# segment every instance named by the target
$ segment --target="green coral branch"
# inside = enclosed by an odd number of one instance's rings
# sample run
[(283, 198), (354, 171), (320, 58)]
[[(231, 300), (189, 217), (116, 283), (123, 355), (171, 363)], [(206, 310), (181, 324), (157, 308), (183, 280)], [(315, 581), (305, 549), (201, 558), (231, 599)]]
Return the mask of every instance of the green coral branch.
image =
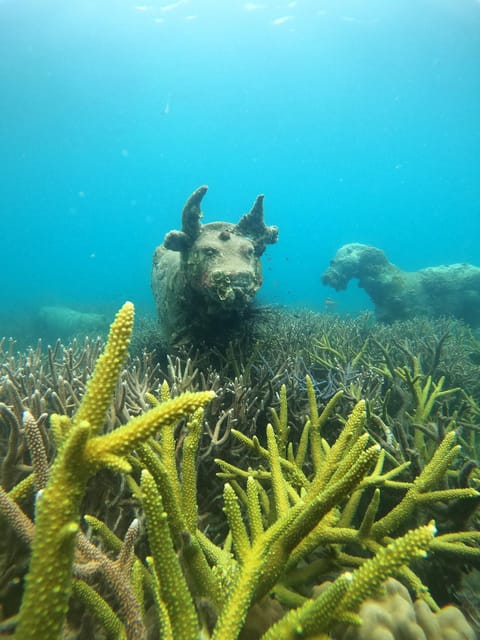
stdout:
[(161, 427), (190, 413), (208, 402), (215, 394), (208, 392), (185, 394), (151, 410), (115, 431), (105, 435), (95, 435), (101, 427), (126, 355), (133, 324), (133, 305), (126, 302), (115, 318), (103, 356), (98, 361), (81, 405), (69, 428), (57, 457), (52, 466), (46, 487), (37, 495), (35, 529), (30, 565), (16, 633), (16, 640), (51, 640), (60, 636), (72, 588), (72, 567), (79, 529), (80, 507), (88, 478), (101, 466), (109, 466), (125, 471), (131, 468), (123, 456)]
[(360, 566), (353, 574), (351, 586), (341, 603), (341, 608), (347, 611), (356, 611), (364, 599), (373, 593), (389, 576), (416, 557), (425, 556), (428, 548), (432, 543), (436, 530), (435, 526), (432, 521), (430, 524), (411, 530), (403, 536), (395, 540), (383, 549), (377, 552), (375, 556)]
[[(421, 371), (420, 361), (418, 357), (412, 355), (412, 370), (407, 366), (395, 368), (395, 372), (409, 387), (415, 399), (415, 407), (412, 418), (415, 423), (422, 425), (426, 423), (429, 418), (435, 404), (439, 399), (460, 391), (460, 388), (443, 389), (445, 381), (445, 376), (441, 376), (436, 384), (430, 375), (424, 376)], [(424, 454), (426, 451), (424, 435), (420, 429), (416, 429), (414, 441), (416, 449)]]
[(279, 412), (272, 408), (271, 411), (272, 417), (272, 421), (275, 427), (275, 436), (276, 434), (278, 448), (281, 453), (282, 457), (286, 457), (286, 449), (289, 431), (288, 420), (286, 387), (284, 383), (280, 389), (280, 393), (279, 397), (280, 401), (280, 407)]
[(159, 637), (163, 640), (174, 640), (173, 631), (169, 613), (166, 604), (162, 598), (160, 584), (156, 572), (155, 573), (154, 561), (152, 557), (148, 556), (146, 559), (146, 563), (150, 570), (154, 586), (153, 593), (154, 602), (159, 624)]
[(181, 487), (181, 499), (182, 511), (184, 515), (187, 528), (192, 534), (196, 531), (198, 522), (197, 491), (196, 455), (202, 433), (203, 415), (203, 409), (197, 409), (187, 423), (188, 432), (184, 440), (182, 451), (182, 463), (181, 476), (182, 480)]
[(74, 417), (75, 425), (84, 421), (89, 423), (92, 429), (92, 433), (100, 433), (103, 427), (106, 414), (110, 406), (118, 379), (126, 358), (133, 328), (134, 316), (134, 308), (132, 302), (127, 302), (118, 313), (110, 328), (108, 341), (103, 353), (97, 361), (94, 373), (88, 384), (80, 406)]
[(9, 497), (16, 502), (20, 503), (32, 497), (35, 491), (34, 477), (32, 473), (23, 479), (8, 492)]
[(289, 495), (286, 481), (282, 472), (280, 461), (281, 460), (276, 438), (272, 425), (270, 423), (267, 427), (267, 439), (269, 455), (269, 460), (271, 472), (271, 482), (273, 494), (273, 498), (274, 512), (277, 519), (284, 515), (289, 510)]
[(110, 640), (126, 640), (127, 636), (125, 626), (113, 610), (103, 598), (89, 585), (81, 580), (73, 580), (73, 592), (76, 597), (87, 606), (92, 613), (101, 623), (106, 633), (106, 637)]
[(349, 494), (368, 471), (374, 466), (379, 453), (379, 447), (376, 445), (367, 449), (360, 455), (346, 474), (318, 492), (313, 482), (311, 491), (304, 497), (303, 501), (291, 507), (266, 530), (249, 543), (238, 506), (232, 506), (238, 498), (233, 490), (226, 485), (226, 499), (229, 503), (227, 515), (233, 536), (235, 550), (241, 550), (241, 561), (237, 579), (221, 612), (212, 637), (215, 640), (224, 640), (237, 637), (251, 604), (257, 601), (271, 589), (283, 573), (292, 550), (304, 539), (344, 496)]
[[(173, 487), (172, 479), (160, 457), (156, 454), (151, 440), (136, 447), (136, 453), (143, 464), (143, 468), (148, 470), (151, 475), (154, 479), (158, 490), (161, 494), (163, 503), (166, 511), (169, 515), (169, 522), (172, 534), (174, 537), (179, 535), (183, 531), (187, 529), (187, 524), (185, 518), (178, 500), (178, 496)], [(177, 538), (176, 542), (179, 542)]]
[[(363, 434), (366, 419), (365, 404), (363, 400), (356, 404), (346, 422), (345, 426), (337, 439), (328, 452), (326, 459), (317, 472), (312, 483), (317, 490), (326, 485), (332, 476), (337, 472), (338, 466), (340, 463), (345, 468), (356, 459), (351, 453), (352, 446), (358, 446), (358, 440)], [(355, 454), (359, 453), (357, 448)]]
[(132, 419), (125, 425), (104, 435), (91, 438), (87, 443), (85, 449), (85, 458), (92, 465), (97, 468), (105, 466), (115, 466), (117, 460), (123, 465), (123, 458), (134, 449), (161, 428), (176, 422), (182, 417), (191, 413), (197, 408), (208, 402), (214, 397), (214, 393), (210, 391), (193, 393), (185, 393), (151, 409), (146, 413)]
[(253, 542), (263, 534), (265, 529), (264, 526), (259, 497), (258, 484), (254, 478), (250, 476), (247, 481), (247, 497), (248, 519), (250, 530), (250, 537)]
[(87, 479), (89, 474), (77, 452), (83, 450), (90, 435), (90, 426), (86, 421), (73, 426), (68, 438), (51, 470), (50, 478), (45, 489), (37, 496), (35, 525), (36, 531), (32, 546), (32, 555), (16, 633), (16, 640), (27, 640), (35, 638), (48, 640), (59, 636), (67, 609), (69, 596), (72, 588), (71, 573), (79, 528), (80, 505)]
[(480, 532), (476, 531), (469, 531), (465, 532), (443, 534), (437, 537), (432, 545), (432, 550), (435, 551), (444, 552), (471, 558), (480, 558)]
[(153, 564), (161, 595), (161, 600), (164, 604), (164, 609), (168, 614), (168, 624), (171, 628), (173, 637), (177, 640), (191, 640), (198, 637), (199, 627), (195, 607), (178, 558), (170, 532), (167, 513), (164, 511), (162, 499), (157, 489), (154, 479), (148, 471), (143, 470), (141, 484), (149, 541), (152, 552)]
[[(293, 484), (298, 487), (308, 488), (310, 483), (300, 467), (295, 461), (280, 457), (279, 460), (282, 468), (286, 475)], [(215, 461), (224, 471), (225, 475), (218, 476), (227, 478), (242, 474), (246, 479), (250, 474), (261, 479), (269, 479), (272, 472), (261, 469), (245, 471), (220, 459), (215, 459)], [(270, 460), (270, 453), (268, 448), (261, 446), (257, 437), (250, 438), (236, 429), (232, 429), (231, 434), (238, 440), (247, 446), (254, 452), (267, 460)], [(234, 474), (230, 476), (227, 474)]]
[(247, 530), (245, 525), (237, 496), (234, 490), (230, 484), (226, 483), (224, 487), (224, 511), (228, 521), (229, 527), (232, 537), (232, 541), (236, 556), (241, 565), (245, 563), (251, 550), (251, 546)]
[(444, 375), (439, 379), (438, 384), (434, 382), (431, 375), (424, 376), (421, 371), (420, 361), (418, 357), (412, 356), (412, 370), (407, 366), (395, 368), (395, 372), (403, 381), (407, 383), (411, 390), (416, 402), (413, 418), (416, 422), (423, 424), (429, 417), (434, 405), (438, 398), (459, 391), (458, 387), (454, 389), (443, 390), (445, 379)]
[(460, 447), (455, 444), (455, 432), (451, 431), (446, 434), (431, 459), (424, 468), (398, 504), (382, 518), (374, 523), (372, 527), (372, 535), (377, 541), (400, 527), (402, 523), (408, 522), (415, 509), (421, 503), (436, 500), (436, 493), (444, 498), (451, 499), (457, 497), (478, 497), (478, 492), (473, 489), (455, 489), (449, 490), (445, 493), (432, 491), (436, 485), (441, 484), (447, 473), (448, 469), (458, 454)]
[(289, 612), (263, 635), (261, 640), (275, 640), (279, 638), (286, 640), (300, 640), (329, 632), (336, 623), (343, 621), (351, 622), (363, 601), (368, 597), (374, 594), (383, 582), (415, 557), (424, 556), (433, 539), (436, 527), (432, 524), (412, 530), (380, 551), (372, 558), (366, 561), (351, 574), (343, 574), (328, 587), (316, 598), (308, 601), (300, 607)]
[[(238, 616), (271, 589), (288, 590), (295, 581), (310, 575), (308, 567), (298, 570), (302, 560), (317, 547), (358, 545), (375, 555), (369, 560), (359, 556), (349, 556), (338, 549), (335, 556), (341, 562), (355, 566), (377, 566), (370, 561), (377, 557), (380, 564), (385, 561), (385, 546), (398, 551), (397, 541), (388, 538), (389, 533), (402, 527), (411, 517), (415, 509), (424, 502), (471, 497), (478, 495), (473, 489), (435, 489), (444, 479), (459, 450), (453, 431), (447, 434), (433, 457), (413, 483), (395, 480), (410, 464), (404, 463), (387, 470), (383, 469), (386, 455), (379, 447), (368, 447), (369, 438), (365, 431), (365, 403), (360, 401), (349, 416), (341, 433), (333, 445), (329, 447), (322, 438), (309, 441), (310, 450), (314, 444), (321, 449), (321, 455), (317, 455), (318, 466), (310, 480), (305, 476), (301, 496), (293, 501), (290, 484), (301, 469), (292, 470), (297, 464), (287, 445), (288, 464), (283, 462), (272, 425), (267, 428), (267, 449), (262, 448), (255, 439), (241, 438), (247, 445), (269, 459), (270, 471), (238, 470), (230, 464), (227, 472), (233, 476), (247, 478), (247, 499), (242, 489), (228, 489), (228, 520), (233, 536), (235, 553), (240, 565), (230, 597), (220, 615), (214, 637), (224, 639), (241, 628), (242, 623)], [(268, 475), (272, 486), (271, 501), (264, 513), (275, 514), (276, 521), (265, 531), (258, 503), (259, 479), (264, 480)], [(406, 491), (399, 505), (377, 521), (382, 487), (392, 487)], [(425, 586), (412, 571), (395, 565), (396, 569), (433, 608), (437, 607)], [(376, 487), (359, 527), (353, 527), (362, 493), (369, 487)], [(459, 534), (459, 540), (436, 544), (436, 548), (465, 552), (465, 534)], [(246, 504), (251, 539), (243, 520), (237, 494), (242, 504)], [(369, 455), (369, 462), (359, 474), (356, 468), (359, 460), (365, 461)], [(313, 451), (302, 452), (301, 460), (314, 459)], [(352, 472), (355, 480), (347, 486), (341, 484)], [(293, 632), (289, 625), (297, 622), (286, 615), (284, 624)], [(421, 529), (432, 538), (433, 527)], [(326, 568), (325, 559), (318, 559), (318, 567)], [(330, 614), (321, 609), (325, 624)], [(282, 409), (283, 423), (287, 422), (287, 414)], [(306, 423), (306, 428), (311, 429), (311, 416)], [(316, 630), (325, 628), (312, 622)], [(280, 539), (282, 544), (281, 551), (276, 545)], [(378, 576), (384, 576), (383, 570), (378, 569)], [(389, 564), (385, 572), (394, 571)], [(293, 594), (285, 592), (290, 600)], [(226, 472), (227, 465), (220, 464)], [(260, 555), (257, 545), (263, 550)], [(318, 413), (314, 420), (318, 424)], [(346, 611), (344, 617), (352, 614)], [(222, 636), (225, 627), (228, 631)]]
[(343, 390), (338, 391), (328, 402), (320, 415), (318, 414), (317, 403), (313, 383), (308, 375), (306, 379), (310, 410), (310, 448), (315, 472), (318, 472), (322, 466), (325, 456), (322, 444), (322, 431), (325, 424), (332, 414), (336, 406), (343, 395)]

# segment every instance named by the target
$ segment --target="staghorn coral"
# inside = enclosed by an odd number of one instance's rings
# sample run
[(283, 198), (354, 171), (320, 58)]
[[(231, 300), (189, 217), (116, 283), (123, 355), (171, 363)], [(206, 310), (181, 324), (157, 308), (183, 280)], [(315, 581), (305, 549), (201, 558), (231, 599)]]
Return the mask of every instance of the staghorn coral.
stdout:
[(35, 534), (32, 545), (32, 555), (15, 638), (53, 638), (59, 635), (65, 618), (71, 586), (71, 575), (77, 535), (79, 530), (80, 506), (88, 477), (103, 466), (126, 472), (130, 467), (124, 457), (139, 443), (165, 424), (173, 421), (211, 399), (212, 393), (187, 394), (152, 410), (109, 434), (99, 435), (126, 353), (133, 324), (133, 305), (126, 303), (119, 312), (112, 326), (105, 351), (98, 361), (82, 402), (71, 423), (62, 419), (63, 437), (59, 444), (59, 454), (53, 464), (46, 487), (36, 499)]
[[(158, 636), (159, 623), (167, 638), (176, 617), (166, 589), (162, 589), (162, 570), (179, 570), (185, 576), (184, 601), (193, 603), (190, 618), (206, 637), (230, 637), (257, 626), (257, 637), (266, 632), (283, 610), (295, 610), (311, 602), (311, 585), (320, 578), (340, 576), (328, 602), (337, 603), (346, 589), (344, 571), (367, 565), (392, 542), (375, 523), (381, 522), (398, 541), (403, 530), (417, 527), (415, 505), (428, 504), (415, 496), (441, 490), (446, 472), (460, 451), (449, 439), (445, 442), (436, 476), (425, 484), (428, 474), (412, 490), (406, 463), (395, 462), (377, 447), (364, 429), (373, 426), (363, 403), (358, 404), (346, 424), (344, 418), (352, 404), (347, 391), (334, 397), (323, 412), (318, 409), (314, 381), (301, 382), (296, 373), (267, 378), (271, 363), (262, 360), (256, 365), (239, 353), (235, 366), (248, 383), (208, 369), (202, 371), (194, 357), (191, 362), (172, 359), (164, 375), (171, 383), (160, 388), (160, 401), (148, 394), (149, 381), (134, 387), (140, 392), (131, 409), (137, 415), (150, 404), (157, 411), (173, 394), (211, 384), (219, 394), (205, 410), (203, 419), (198, 413), (182, 423), (163, 429), (157, 437), (136, 446), (136, 455), (127, 457), (133, 471), (129, 476), (110, 471), (113, 478), (125, 478), (123, 492), (132, 496), (125, 508), (131, 519), (146, 512), (146, 533), (141, 533), (131, 571), (120, 578), (139, 606), (151, 634)], [(94, 637), (107, 633), (116, 638), (132, 632), (127, 624), (133, 612), (121, 613), (129, 599), (110, 583), (106, 591), (107, 573), (105, 554), (123, 558), (122, 541), (106, 526), (91, 516), (86, 519), (100, 553), (85, 550), (79, 539), (73, 565), (73, 594), (100, 618)], [(222, 472), (229, 474), (229, 485), (224, 489), (229, 533), (224, 544), (218, 544), (221, 531), (211, 529), (212, 514), (200, 519), (195, 495), (204, 493), (204, 484), (198, 484), (195, 470), (203, 450), (202, 467), (209, 458), (201, 444), (202, 437), (214, 442), (210, 451), (222, 449), (216, 425), (225, 406), (238, 407), (224, 419), (227, 433), (235, 434), (236, 463)], [(473, 533), (442, 534), (428, 543), (435, 557), (446, 551), (471, 561), (476, 555), (477, 536)], [(126, 388), (116, 384), (109, 391), (117, 400), (100, 431), (112, 437), (117, 420), (121, 424), (130, 412)], [(390, 490), (397, 492), (396, 504), (411, 491), (399, 515), (385, 519), (389, 503), (384, 497)], [(453, 488), (431, 497), (446, 503), (453, 498), (474, 501), (475, 492), (467, 488), (462, 495)], [(400, 574), (414, 590), (423, 591), (417, 573), (402, 568)], [(149, 521), (154, 521), (162, 512), (159, 545), (152, 544)], [(286, 531), (296, 543), (287, 564), (283, 547)], [(69, 421), (56, 420), (57, 442), (71, 427)], [(161, 563), (164, 548), (175, 551), (167, 568)], [(261, 411), (254, 403), (256, 390), (266, 392)], [(271, 418), (273, 424), (261, 433), (261, 419)], [(350, 491), (343, 475), (346, 470), (352, 471)], [(267, 404), (274, 404), (277, 393), (279, 406), (271, 415)], [(202, 421), (206, 417), (210, 433), (201, 434)], [(147, 503), (158, 504), (148, 516)], [(267, 559), (254, 554), (267, 549)], [(309, 535), (304, 531), (318, 518)], [(225, 445), (232, 446), (231, 437), (225, 436)], [(257, 581), (257, 572), (269, 574)], [(245, 603), (239, 612), (233, 603)], [(329, 510), (325, 497), (335, 504)], [(420, 549), (414, 548), (409, 558), (413, 558)], [(248, 424), (253, 415), (258, 424)], [(126, 530), (116, 530), (123, 539)], [(152, 568), (149, 574), (142, 561)], [(21, 469), (23, 476), (32, 469)], [(308, 495), (318, 498), (309, 503)]]
[(316, 636), (328, 630), (339, 620), (353, 620), (356, 625), (361, 624), (361, 619), (355, 612), (366, 597), (366, 593), (372, 593), (392, 571), (400, 569), (404, 563), (409, 561), (416, 555), (425, 555), (425, 551), (432, 539), (435, 532), (435, 527), (431, 524), (413, 530), (384, 549), (351, 574), (345, 574), (328, 586), (312, 600), (306, 602), (302, 607), (287, 614), (264, 635), (264, 640), (273, 640), (280, 637), (286, 640)]
[[(224, 503), (231, 536), (232, 554), (213, 544), (200, 532), (186, 522), (185, 502), (179, 496), (183, 493), (172, 470), (167, 475), (153, 456), (141, 455), (150, 472), (141, 474), (146, 503), (147, 527), (154, 539), (152, 549), (160, 590), (157, 600), (161, 602), (163, 629), (171, 629), (171, 637), (194, 638), (196, 631), (194, 602), (208, 603), (210, 614), (216, 621), (211, 628), (199, 611), (204, 636), (218, 639), (238, 637), (255, 605), (273, 592), (285, 606), (295, 600), (289, 578), (313, 549), (327, 540), (351, 541), (361, 533), (368, 538), (368, 529), (333, 531), (332, 509), (342, 504), (357, 487), (381, 480), (387, 482), (387, 476), (367, 475), (368, 470), (375, 468), (378, 475), (380, 450), (376, 445), (369, 447), (362, 431), (365, 418), (364, 403), (359, 403), (346, 424), (344, 431), (333, 448), (317, 458), (319, 467), (310, 485), (292, 461), (283, 460), (279, 453), (279, 444), (288, 445), (282, 435), (285, 414), (282, 410), (275, 433), (272, 426), (268, 430), (268, 453), (272, 490), (268, 505), (257, 478), (265, 478), (264, 472), (248, 471), (246, 492), (227, 483), (224, 489)], [(261, 637), (265, 640), (276, 637), (307, 637), (332, 628), (336, 622), (350, 616), (366, 596), (374, 591), (383, 579), (395, 571), (405, 571), (403, 565), (433, 544), (433, 525), (411, 531), (387, 546), (373, 544), (377, 554), (367, 561), (358, 558), (359, 567), (350, 579), (341, 575), (326, 595), (313, 600), (298, 595), (302, 606), (296, 607)], [(172, 548), (178, 548), (183, 558), (184, 579), (176, 554), (172, 554)], [(317, 428), (327, 417), (323, 415), (314, 420)], [(296, 490), (296, 483), (303, 485), (303, 495)], [(176, 598), (172, 599), (172, 584), (176, 584)], [(409, 577), (419, 590), (419, 580)], [(347, 442), (351, 445), (350, 454), (345, 454)], [(190, 477), (184, 468), (181, 478)], [(242, 517), (241, 504), (246, 508)], [(202, 550), (208, 561), (204, 562)]]
[[(330, 563), (324, 558), (315, 563), (327, 572), (340, 559), (349, 566), (361, 565), (363, 552), (354, 555), (355, 546), (372, 551), (379, 551), (378, 544), (414, 521), (415, 512), (437, 502), (468, 498), (476, 499), (477, 492), (472, 489), (443, 489), (443, 482), (449, 468), (459, 452), (460, 447), (454, 444), (455, 435), (453, 431), (447, 434), (429, 462), (412, 483), (397, 480), (409, 466), (408, 462), (390, 467), (383, 450), (373, 471), (367, 475), (348, 500), (337, 503), (337, 513), (303, 540), (300, 548), (303, 552), (312, 551), (320, 545), (336, 544), (336, 552)], [(288, 417), (285, 390), (281, 396), (280, 415), (274, 414), (275, 440), (270, 429), (267, 448), (261, 446), (256, 438), (249, 438), (234, 429), (233, 435), (271, 464), (270, 472), (261, 467), (257, 470), (239, 468), (219, 460), (223, 477), (236, 482), (240, 479), (252, 477), (272, 484), (272, 493), (274, 497), (280, 492), (282, 471), (288, 479), (286, 491), (297, 496), (313, 491), (348, 472), (365, 449), (369, 437), (363, 431), (365, 423), (364, 404), (359, 402), (335, 443), (330, 447), (322, 437), (322, 431), (328, 418), (343, 393), (337, 393), (320, 416), (317, 411), (313, 385), (307, 378), (310, 402), (310, 415), (306, 422), (296, 452), (291, 443), (287, 445)], [(473, 558), (478, 556), (478, 534), (467, 532), (459, 535), (445, 534), (438, 537), (430, 546), (439, 551), (456, 551)], [(382, 499), (383, 491), (397, 490), (403, 494), (391, 509)], [(287, 580), (295, 584), (297, 580), (305, 581), (310, 573), (306, 571)], [(409, 573), (412, 589), (421, 590), (418, 580)], [(311, 464), (316, 472), (312, 479), (305, 472)], [(274, 456), (270, 448), (278, 442), (278, 453)], [(276, 506), (270, 503), (266, 512), (275, 512)], [(279, 460), (274, 467), (272, 462), (279, 456)], [(294, 554), (291, 563), (299, 558)], [(455, 545), (461, 538), (463, 543)], [(369, 494), (369, 502), (364, 501)]]

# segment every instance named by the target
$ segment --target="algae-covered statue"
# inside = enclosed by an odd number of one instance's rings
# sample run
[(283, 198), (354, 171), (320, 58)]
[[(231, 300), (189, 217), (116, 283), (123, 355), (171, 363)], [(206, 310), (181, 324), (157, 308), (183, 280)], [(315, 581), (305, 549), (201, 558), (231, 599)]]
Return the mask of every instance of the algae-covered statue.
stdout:
[(351, 279), (358, 279), (359, 286), (365, 290), (374, 304), (377, 319), (386, 322), (409, 319), (416, 316), (427, 316), (431, 317), (452, 316), (463, 320), (474, 327), (480, 326), (480, 268), (467, 264), (454, 264), (431, 267), (412, 272), (403, 271), (389, 261), (384, 252), (376, 247), (355, 243), (341, 246), (322, 277), (322, 282), (338, 291), (346, 289)]
[(59, 337), (64, 339), (87, 334), (94, 336), (108, 333), (109, 322), (106, 315), (93, 312), (86, 312), (63, 306), (43, 306), (35, 319), (39, 330), (45, 335), (50, 336), (54, 342)]
[(201, 223), (201, 202), (207, 190), (207, 186), (202, 186), (193, 193), (185, 204), (182, 215), (182, 229), (170, 231), (165, 237), (163, 244), (157, 247), (154, 253), (151, 283), (162, 331), (171, 342), (193, 338), (207, 338), (223, 332), (226, 326), (240, 319), (249, 306), (262, 283), (261, 257), (267, 244), (276, 243), (278, 235), (278, 227), (264, 224), (263, 195), (258, 195), (250, 212), (242, 216), (236, 224), (224, 222)]

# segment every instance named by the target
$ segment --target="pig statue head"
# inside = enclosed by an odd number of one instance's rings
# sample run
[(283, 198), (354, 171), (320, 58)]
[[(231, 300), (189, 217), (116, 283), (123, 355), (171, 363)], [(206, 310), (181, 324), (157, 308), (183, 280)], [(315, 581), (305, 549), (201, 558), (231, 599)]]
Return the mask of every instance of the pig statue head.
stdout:
[(242, 216), (236, 224), (224, 222), (201, 223), (201, 202), (207, 190), (207, 186), (202, 186), (193, 193), (185, 204), (182, 215), (182, 229), (171, 231), (165, 236), (164, 243), (156, 249), (153, 262), (152, 284), (160, 321), (166, 331), (171, 331), (175, 334), (186, 334), (190, 328), (201, 327), (205, 330), (226, 318), (241, 314), (250, 304), (262, 283), (262, 275), (260, 258), (268, 244), (277, 242), (278, 227), (265, 225), (263, 211), (263, 195), (258, 196), (250, 212)]

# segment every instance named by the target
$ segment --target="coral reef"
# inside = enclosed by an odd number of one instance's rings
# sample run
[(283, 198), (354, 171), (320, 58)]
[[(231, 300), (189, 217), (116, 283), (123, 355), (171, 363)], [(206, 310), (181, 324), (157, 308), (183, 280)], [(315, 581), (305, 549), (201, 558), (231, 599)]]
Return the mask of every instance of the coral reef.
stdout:
[(461, 319), (475, 327), (480, 326), (480, 268), (467, 264), (454, 264), (431, 267), (412, 272), (403, 271), (390, 262), (383, 251), (375, 247), (356, 243), (341, 246), (322, 277), (322, 282), (338, 291), (346, 289), (350, 280), (358, 279), (359, 287), (364, 288), (374, 304), (376, 316), (380, 321), (391, 322), (425, 315), (431, 317), (451, 316)]
[(278, 234), (277, 227), (264, 225), (263, 196), (258, 196), (250, 212), (242, 217), (237, 224), (218, 222), (203, 225), (199, 222), (202, 215), (200, 204), (208, 188), (204, 186), (197, 189), (189, 198), (182, 212), (182, 230), (168, 232), (163, 243), (154, 252), (151, 282), (160, 322), (160, 329), (171, 343), (193, 337), (202, 338), (215, 337), (224, 331), (227, 323), (236, 324), (249, 307), (262, 282), (260, 258), (267, 244), (276, 243)]
[[(466, 604), (457, 595), (468, 588), (462, 577), (480, 565), (480, 537), (476, 520), (479, 399), (475, 338), (463, 324), (421, 321), (389, 327), (372, 325), (368, 316), (351, 322), (299, 312), (259, 318), (246, 342), (233, 344), (224, 352), (212, 349), (152, 355), (141, 351), (147, 339), (138, 337), (136, 353), (124, 364), (134, 310), (126, 304), (114, 323), (103, 356), (99, 341), (14, 353), (13, 343), (0, 344), (0, 439), (2, 486), (0, 506), (7, 535), (0, 545), (0, 632), (20, 637), (123, 638), (327, 638), (346, 631), (346, 624), (361, 629), (366, 598), (376, 599), (384, 581), (395, 575), (422, 604), (422, 620), (446, 620), (438, 609), (448, 603)], [(459, 609), (451, 607), (448, 614), (458, 634), (473, 634)], [(36, 614), (39, 601), (49, 621)]]
[(15, 638), (54, 638), (60, 636), (72, 587), (72, 568), (79, 530), (80, 506), (88, 479), (102, 466), (127, 473), (131, 468), (124, 457), (156, 430), (188, 413), (212, 398), (212, 393), (186, 394), (132, 420), (125, 426), (106, 434), (100, 434), (120, 370), (124, 362), (133, 324), (133, 306), (127, 303), (119, 312), (112, 326), (105, 352), (100, 356), (82, 401), (72, 421), (66, 416), (52, 415), (51, 422), (59, 452), (50, 470), (48, 481), (44, 486), (37, 486), (37, 473), (33, 473), (33, 482), (38, 493), (35, 508), (35, 532), (32, 544), (32, 555)]

